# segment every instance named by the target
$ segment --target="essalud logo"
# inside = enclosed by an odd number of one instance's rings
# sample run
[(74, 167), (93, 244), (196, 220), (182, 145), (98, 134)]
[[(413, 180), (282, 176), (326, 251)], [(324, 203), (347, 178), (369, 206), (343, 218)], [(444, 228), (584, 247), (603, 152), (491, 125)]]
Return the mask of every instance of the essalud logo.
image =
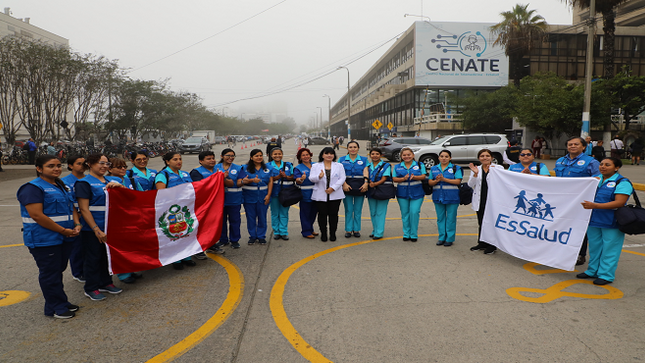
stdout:
[(553, 221), (554, 216), (552, 212), (557, 207), (553, 207), (543, 199), (543, 193), (537, 193), (536, 198), (529, 200), (526, 195), (526, 192), (522, 189), (514, 199), (517, 199), (515, 209), (513, 213), (519, 214), (547, 221)]
[(163, 232), (169, 239), (174, 240), (189, 236), (190, 233), (194, 231), (193, 227), (195, 222), (187, 206), (182, 207), (176, 204), (170, 207), (168, 211), (164, 212), (158, 221), (159, 225)]

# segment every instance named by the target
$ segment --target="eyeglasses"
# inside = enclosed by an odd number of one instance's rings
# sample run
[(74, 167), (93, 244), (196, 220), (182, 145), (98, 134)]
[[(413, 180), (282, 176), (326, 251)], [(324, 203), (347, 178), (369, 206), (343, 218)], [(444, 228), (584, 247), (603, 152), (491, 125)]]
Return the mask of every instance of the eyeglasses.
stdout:
[(112, 165), (112, 163), (103, 161), (99, 161), (101, 162), (98, 162), (98, 164), (108, 166), (106, 167), (111, 167)]
[(116, 166), (113, 168), (120, 169), (127, 169), (127, 166)]
[(137, 162), (141, 162), (146, 161), (149, 159), (147, 158), (138, 158), (134, 160)]
[(523, 157), (526, 156), (530, 156), (533, 154), (531, 153), (520, 153), (519, 155)]
[(224, 155), (224, 157), (233, 158), (237, 157), (235, 156), (237, 155), (233, 155), (227, 154), (228, 155)]

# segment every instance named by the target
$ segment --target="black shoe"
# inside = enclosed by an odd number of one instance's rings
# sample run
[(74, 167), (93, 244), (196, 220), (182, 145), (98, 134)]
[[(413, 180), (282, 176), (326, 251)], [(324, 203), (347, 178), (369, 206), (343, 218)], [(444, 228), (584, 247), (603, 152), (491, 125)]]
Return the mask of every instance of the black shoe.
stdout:
[(403, 236), (403, 241), (410, 241), (410, 238), (404, 237)]
[(590, 276), (584, 273), (579, 273), (581, 274), (577, 274), (576, 277), (582, 279), (594, 278), (594, 276)]
[(75, 315), (75, 313), (69, 310), (65, 312), (60, 314), (55, 313), (53, 316), (54, 318), (63, 319), (69, 319), (74, 317)]
[(361, 236), (360, 232), (355, 232), (353, 233), (354, 237), (360, 238)]
[(278, 240), (282, 239), (282, 236), (280, 235), (274, 234), (273, 238), (274, 240)]
[(484, 254), (489, 255), (494, 254), (496, 251), (496, 247), (492, 246), (493, 247), (486, 247), (484, 251)]
[(219, 242), (214, 245), (217, 247), (221, 247), (225, 246), (229, 244), (229, 241), (225, 241), (227, 242)]
[(330, 233), (330, 235), (329, 240), (333, 242), (336, 241), (336, 237), (335, 233)]
[(194, 257), (199, 260), (204, 260), (208, 259), (208, 258), (204, 252), (202, 252), (195, 254)]
[(417, 242), (417, 238), (411, 238), (410, 241), (413, 242)]
[(453, 242), (445, 242), (444, 245), (444, 247), (449, 247), (453, 245)]
[(191, 260), (186, 260), (188, 261), (182, 261), (182, 263), (188, 266), (193, 267), (197, 265), (195, 261)]
[(586, 257), (583, 255), (579, 255), (576, 262), (576, 266), (578, 266), (583, 265), (586, 261)]
[(444, 245), (445, 242), (443, 241), (438, 241), (436, 244), (437, 246)]
[(382, 236), (380, 237), (372, 237), (373, 240), (378, 240), (384, 238)]
[(346, 232), (345, 234), (345, 238), (349, 238), (352, 237), (352, 233), (350, 232)]
[(612, 281), (605, 280), (605, 279), (598, 278), (592, 282), (594, 283), (592, 284), (597, 285), (604, 285), (612, 283)]
[(474, 246), (470, 248), (470, 251), (475, 251), (485, 249), (485, 247), (481, 245), (477, 244), (479, 245)]
[(127, 284), (129, 284), (133, 283), (137, 280), (132, 276), (130, 276), (122, 280), (120, 281)]
[(290, 238), (286, 235), (282, 235), (281, 238), (286, 241), (290, 240), (288, 239)]
[(321, 240), (322, 242), (326, 242), (328, 240), (327, 235), (327, 233), (323, 232), (321, 232)]
[(253, 245), (255, 243), (255, 239), (249, 239), (248, 243), (249, 245)]
[(70, 304), (68, 306), (68, 310), (71, 312), (75, 312), (79, 310), (80, 307), (78, 305)]
[(231, 246), (233, 249), (237, 249), (241, 248), (240, 244), (237, 242), (233, 242), (232, 241)]
[(259, 244), (263, 245), (267, 244), (267, 240), (265, 239), (259, 239)]
[(173, 263), (172, 265), (175, 270), (183, 270), (184, 268), (183, 264), (181, 263)]
[(372, 238), (375, 236), (372, 234), (370, 234), (369, 237)]
[(140, 273), (132, 273), (132, 277), (134, 277), (136, 279), (143, 278), (143, 275)]

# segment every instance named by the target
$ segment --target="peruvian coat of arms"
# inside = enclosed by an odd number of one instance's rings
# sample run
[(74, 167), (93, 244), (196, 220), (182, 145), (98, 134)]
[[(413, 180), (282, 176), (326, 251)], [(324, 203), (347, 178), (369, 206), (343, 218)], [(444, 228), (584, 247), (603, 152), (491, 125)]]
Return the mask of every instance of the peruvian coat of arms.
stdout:
[(159, 222), (159, 226), (167, 237), (172, 240), (176, 240), (187, 236), (194, 230), (193, 227), (195, 221), (192, 216), (187, 206), (182, 207), (175, 204), (170, 207), (168, 211), (164, 212), (157, 222)]

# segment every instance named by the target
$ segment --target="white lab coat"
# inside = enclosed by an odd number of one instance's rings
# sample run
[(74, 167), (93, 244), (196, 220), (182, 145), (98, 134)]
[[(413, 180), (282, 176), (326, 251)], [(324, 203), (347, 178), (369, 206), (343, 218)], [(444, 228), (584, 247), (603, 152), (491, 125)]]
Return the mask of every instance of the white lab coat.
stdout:
[[(471, 207), (474, 211), (478, 211), (481, 197), (482, 173), (482, 169), (481, 165), (477, 166), (478, 172), (477, 178), (471, 170), (470, 178), (467, 183), (473, 190), (473, 194), (472, 198)], [(490, 168), (494, 167), (498, 167), (503, 169), (503, 166), (494, 164), (491, 164)]]
[[(320, 162), (312, 165), (309, 177), (309, 180), (314, 183), (312, 196), (311, 199), (315, 201), (327, 201), (326, 184), (326, 174), (323, 178), (319, 178), (320, 171), (324, 171), (324, 162)], [(336, 162), (332, 162), (331, 170), (330, 187), (335, 190), (329, 195), (329, 199), (332, 200), (344, 199), (345, 195), (342, 188), (346, 178), (345, 170), (342, 164)]]

